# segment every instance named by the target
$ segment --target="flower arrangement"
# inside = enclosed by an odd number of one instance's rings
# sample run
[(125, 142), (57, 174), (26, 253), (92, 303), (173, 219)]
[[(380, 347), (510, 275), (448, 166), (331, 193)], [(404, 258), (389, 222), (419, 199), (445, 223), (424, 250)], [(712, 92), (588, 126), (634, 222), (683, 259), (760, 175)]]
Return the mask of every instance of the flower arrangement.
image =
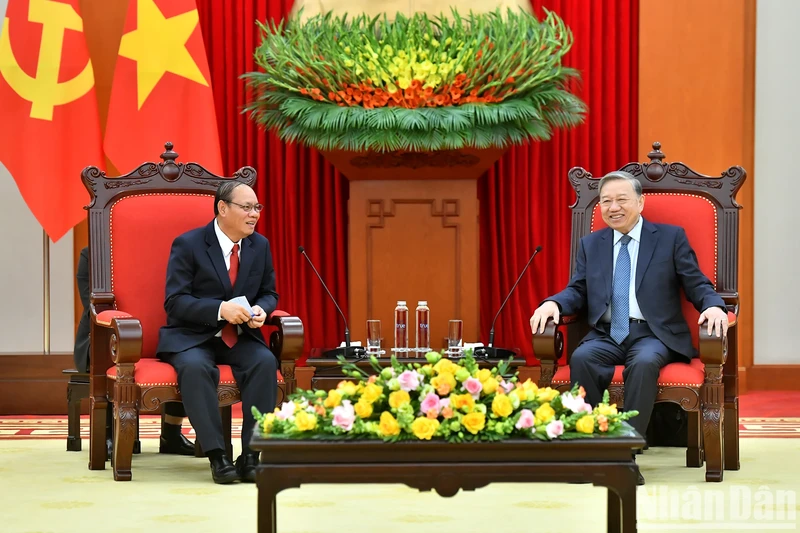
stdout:
[(541, 440), (587, 438), (602, 435), (612, 436), (621, 432), (623, 421), (637, 415), (637, 411), (619, 413), (615, 404), (609, 406), (607, 391), (602, 403), (593, 408), (585, 402), (583, 389), (577, 386), (563, 394), (549, 387), (540, 389), (529, 380), (521, 384), (516, 373), (506, 380), (508, 361), (490, 369), (481, 369), (469, 349), (462, 358), (453, 360), (431, 351), (426, 356), (427, 364), (418, 363), (402, 365), (392, 356), (391, 365), (382, 369), (374, 355), (370, 361), (377, 374), (370, 375), (355, 365), (340, 358), (345, 373), (359, 381), (342, 380), (336, 388), (328, 391), (297, 391), (271, 413), (263, 414), (253, 408), (258, 427), (265, 438), (318, 439), (358, 438), (390, 441), (442, 439), (451, 442), (494, 441), (512, 438), (528, 438)]
[(279, 23), (259, 24), (262, 40), (253, 57), (261, 70), (244, 74), (254, 95), (245, 108), (256, 122), (276, 131), (283, 140), (303, 142), (319, 149), (390, 151), (501, 147), (531, 139), (548, 140), (554, 128), (566, 128), (581, 124), (586, 110), (583, 102), (567, 90), (570, 82), (579, 78), (576, 70), (562, 66), (562, 59), (572, 46), (572, 33), (552, 11), (541, 22), (533, 13), (508, 11), (505, 17), (498, 11), (461, 17), (454, 8), (451, 17), (430, 18), (421, 12), (409, 17), (399, 13), (394, 19), (319, 15), (302, 22), (299, 16)]

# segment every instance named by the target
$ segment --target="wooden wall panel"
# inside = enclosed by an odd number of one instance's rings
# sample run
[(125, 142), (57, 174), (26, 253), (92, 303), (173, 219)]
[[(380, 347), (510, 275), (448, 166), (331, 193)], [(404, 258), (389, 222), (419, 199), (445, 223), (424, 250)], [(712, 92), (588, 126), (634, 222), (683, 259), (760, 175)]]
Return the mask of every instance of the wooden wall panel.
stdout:
[(0, 354), (0, 415), (36, 414), (41, 415), (58, 415), (67, 413), (66, 395), (68, 376), (61, 375), (62, 370), (73, 367), (73, 358), (71, 353), (56, 353), (45, 355), (38, 353), (27, 353), (23, 354)]
[(411, 181), (353, 181), (350, 186), (349, 265), (350, 328), (353, 340), (366, 341), (366, 319), (381, 319), (383, 348), (391, 347), (393, 339), (394, 311), (397, 300), (406, 300), (410, 311), (409, 346), (415, 346), (414, 313), (418, 300), (426, 300), (431, 310), (431, 339), (433, 349), (441, 349), (447, 334), (447, 322), (452, 319), (464, 320), (464, 342), (475, 342), (479, 337), (479, 263), (478, 204), (475, 180)]
[(674, 0), (670, 2), (655, 0), (640, 0), (639, 160), (644, 160), (654, 141), (660, 141), (668, 161), (682, 161), (704, 174), (716, 175), (733, 165), (742, 165), (748, 172), (748, 178), (736, 199), (741, 205), (739, 255), (739, 287), (741, 307), (738, 327), (740, 375), (740, 388), (745, 389), (747, 368), (753, 364), (753, 207), (754, 127), (755, 19), (755, 0)]

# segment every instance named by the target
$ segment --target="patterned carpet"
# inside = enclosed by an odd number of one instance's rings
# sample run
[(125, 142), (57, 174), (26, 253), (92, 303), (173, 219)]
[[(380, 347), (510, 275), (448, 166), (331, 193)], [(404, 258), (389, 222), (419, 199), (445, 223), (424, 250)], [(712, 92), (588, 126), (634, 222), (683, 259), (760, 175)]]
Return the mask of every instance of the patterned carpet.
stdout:
[[(0, 440), (53, 439), (64, 439), (67, 435), (67, 418), (63, 416), (40, 417), (0, 416)], [(800, 438), (800, 418), (794, 417), (748, 417), (740, 419), (740, 438)], [(141, 417), (140, 426), (140, 439), (158, 438), (160, 432), (160, 417), (149, 415)], [(81, 420), (81, 436), (84, 440), (89, 438), (88, 416), (83, 416)], [(233, 423), (233, 437), (240, 437), (241, 418), (234, 418)], [(191, 437), (195, 434), (188, 422), (184, 426), (183, 431), (187, 436)]]

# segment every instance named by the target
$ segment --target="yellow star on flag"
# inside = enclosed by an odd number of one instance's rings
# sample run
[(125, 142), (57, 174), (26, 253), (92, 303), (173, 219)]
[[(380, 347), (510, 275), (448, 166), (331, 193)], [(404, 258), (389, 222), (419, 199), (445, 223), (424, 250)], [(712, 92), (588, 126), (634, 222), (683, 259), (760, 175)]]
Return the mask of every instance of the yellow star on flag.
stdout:
[(209, 85), (186, 47), (186, 43), (198, 24), (199, 17), (196, 9), (166, 19), (153, 0), (138, 0), (137, 9), (137, 29), (123, 35), (120, 46), (119, 55), (137, 62), (138, 98), (138, 110), (143, 104), (165, 73), (170, 72), (205, 86)]

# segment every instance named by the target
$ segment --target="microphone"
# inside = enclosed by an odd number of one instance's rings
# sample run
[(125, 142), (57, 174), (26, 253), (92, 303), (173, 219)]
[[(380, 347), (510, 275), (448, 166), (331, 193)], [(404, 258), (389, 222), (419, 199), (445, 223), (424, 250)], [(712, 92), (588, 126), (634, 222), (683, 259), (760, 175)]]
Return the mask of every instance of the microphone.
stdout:
[(497, 348), (493, 347), (495, 332), (495, 324), (499, 316), (510, 297), (512, 295), (523, 276), (532, 263), (535, 256), (542, 250), (542, 246), (537, 246), (533, 253), (514, 284), (511, 288), (496, 314), (492, 323), (489, 335), (489, 339), (487, 349), (483, 351), (483, 356), (484, 358), (488, 357), (489, 349), (493, 349), (494, 355), (497, 356)]
[[(350, 333), (346, 317), (342, 311), (336, 300), (328, 288), (311, 260), (308, 256), (303, 246), (299, 246), (298, 250), (306, 259), (325, 290), (341, 316), (345, 326), (345, 341), (344, 356), (348, 358), (348, 354), (360, 358), (366, 356), (366, 350), (361, 347), (351, 347)], [(334, 358), (341, 353), (337, 349), (326, 351), (324, 356)]]

